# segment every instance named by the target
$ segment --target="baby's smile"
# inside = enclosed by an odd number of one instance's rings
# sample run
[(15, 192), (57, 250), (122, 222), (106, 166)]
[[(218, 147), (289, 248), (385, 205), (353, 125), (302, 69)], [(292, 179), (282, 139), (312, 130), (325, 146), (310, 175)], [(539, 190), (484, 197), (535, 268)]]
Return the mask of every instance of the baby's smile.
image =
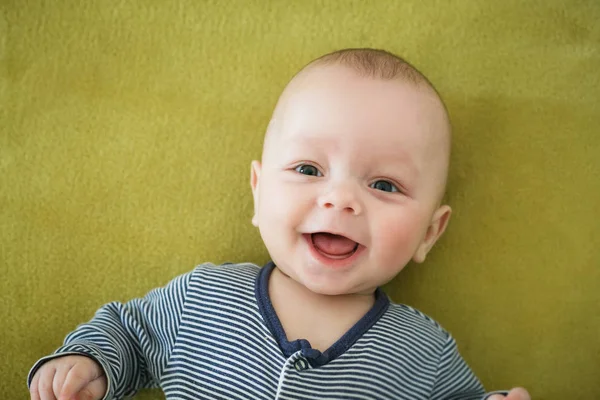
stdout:
[(317, 250), (322, 254), (331, 258), (340, 259), (350, 257), (356, 250), (359, 244), (344, 236), (325, 232), (318, 232), (310, 235), (311, 237), (312, 243)]
[(314, 232), (316, 233), (302, 234), (308, 244), (309, 249), (313, 257), (323, 264), (329, 267), (339, 268), (349, 266), (355, 261), (365, 248), (364, 246), (345, 236), (327, 232)]

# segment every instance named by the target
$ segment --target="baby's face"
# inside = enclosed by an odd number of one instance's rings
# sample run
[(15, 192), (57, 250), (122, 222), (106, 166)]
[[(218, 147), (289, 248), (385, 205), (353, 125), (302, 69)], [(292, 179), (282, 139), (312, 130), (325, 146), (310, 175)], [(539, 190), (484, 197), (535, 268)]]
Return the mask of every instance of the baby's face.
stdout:
[(296, 77), (280, 101), (265, 144), (262, 163), (253, 162), (251, 179), (255, 202), (254, 224), (258, 227), (271, 257), (281, 271), (314, 292), (332, 295), (358, 293), (367, 294), (393, 278), (413, 258), (420, 262), (443, 230), (430, 232), (431, 220), (442, 216), (444, 227), (450, 212), (448, 207), (439, 209), (439, 195), (445, 172), (444, 151), (440, 141), (440, 130), (447, 129), (440, 104), (430, 92), (401, 81), (385, 81), (358, 76), (354, 71), (338, 66), (317, 67)]

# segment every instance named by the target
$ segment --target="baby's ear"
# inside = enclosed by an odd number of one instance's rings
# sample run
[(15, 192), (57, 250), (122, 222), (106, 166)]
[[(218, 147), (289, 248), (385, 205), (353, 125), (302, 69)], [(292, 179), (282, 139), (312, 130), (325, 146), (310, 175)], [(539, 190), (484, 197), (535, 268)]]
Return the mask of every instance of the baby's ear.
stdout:
[(259, 190), (258, 191), (259, 185), (259, 181), (261, 169), (261, 165), (259, 161), (255, 160), (251, 162), (251, 172), (250, 183), (252, 191), (254, 202), (254, 214), (252, 218), (252, 223), (254, 226), (258, 226), (258, 220)]
[(431, 222), (423, 239), (417, 250), (413, 256), (413, 262), (422, 263), (433, 246), (445, 231), (452, 211), (449, 205), (442, 205), (437, 209), (433, 215)]

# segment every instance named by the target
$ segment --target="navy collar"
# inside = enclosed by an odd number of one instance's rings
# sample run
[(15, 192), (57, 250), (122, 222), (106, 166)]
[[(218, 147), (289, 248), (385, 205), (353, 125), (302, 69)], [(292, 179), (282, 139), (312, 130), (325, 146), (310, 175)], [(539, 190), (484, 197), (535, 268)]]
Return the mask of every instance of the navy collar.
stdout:
[(302, 351), (302, 355), (307, 358), (313, 367), (324, 365), (338, 357), (348, 350), (362, 335), (376, 323), (388, 308), (390, 301), (383, 291), (378, 287), (375, 292), (375, 302), (371, 309), (351, 328), (337, 341), (328, 349), (323, 352), (312, 348), (309, 342), (305, 339), (300, 339), (289, 342), (269, 297), (268, 289), (269, 277), (275, 266), (274, 262), (270, 262), (262, 268), (257, 277), (255, 288), (255, 295), (257, 300), (259, 311), (265, 322), (269, 330), (274, 336), (277, 341), (280, 348), (285, 357), (289, 357), (298, 351)]

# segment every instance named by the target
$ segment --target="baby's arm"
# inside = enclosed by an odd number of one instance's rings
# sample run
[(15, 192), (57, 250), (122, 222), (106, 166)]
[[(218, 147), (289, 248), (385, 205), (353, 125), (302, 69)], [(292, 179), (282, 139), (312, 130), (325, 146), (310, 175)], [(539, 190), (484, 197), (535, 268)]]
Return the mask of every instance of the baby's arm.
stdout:
[(30, 371), (27, 382), (30, 387), (37, 372), (46, 362), (56, 359), (56, 363), (61, 362), (60, 358), (66, 359), (65, 355), (79, 354), (87, 356), (100, 366), (105, 377), (108, 388), (104, 398), (119, 398), (131, 396), (141, 388), (156, 387), (169, 358), (179, 326), (191, 273), (175, 278), (165, 287), (152, 290), (143, 298), (133, 300), (123, 304), (115, 302), (107, 304), (97, 311), (93, 319), (87, 323), (81, 325), (66, 337), (64, 344), (52, 355), (39, 360)]

